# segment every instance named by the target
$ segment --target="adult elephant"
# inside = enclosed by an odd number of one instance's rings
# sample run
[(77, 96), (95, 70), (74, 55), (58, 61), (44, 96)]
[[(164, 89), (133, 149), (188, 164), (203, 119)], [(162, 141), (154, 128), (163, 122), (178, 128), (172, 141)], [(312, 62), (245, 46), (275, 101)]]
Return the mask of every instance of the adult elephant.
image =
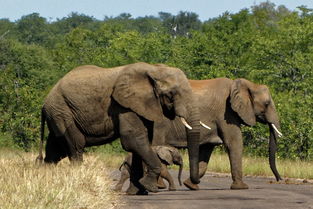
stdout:
[[(190, 172), (192, 183), (199, 183), (198, 172), (199, 131), (200, 126), (198, 109), (193, 105), (192, 90), (185, 75), (181, 70), (163, 65), (153, 65), (145, 63), (137, 63), (113, 68), (102, 68), (90, 65), (77, 67), (65, 75), (52, 89), (46, 98), (42, 110), (41, 142), (39, 155), (37, 159), (43, 161), (42, 153), (44, 124), (47, 120), (49, 134), (46, 145), (46, 155), (44, 159), (45, 163), (57, 163), (63, 158), (68, 156), (71, 161), (81, 162), (84, 147), (106, 144), (120, 137), (122, 146), (125, 150), (133, 153), (133, 162), (131, 170), (131, 183), (127, 194), (145, 194), (147, 190), (157, 192), (157, 178), (160, 173), (161, 163), (157, 156), (152, 150), (150, 146), (153, 134), (153, 123), (167, 118), (172, 119), (178, 116), (187, 127), (191, 126), (192, 130), (188, 129), (187, 140), (191, 165)], [(148, 174), (143, 177), (142, 166), (142, 159), (148, 167)]]
[[(281, 136), (279, 119), (275, 107), (274, 102), (270, 94), (268, 87), (264, 85), (259, 85), (244, 79), (239, 79), (233, 80), (225, 78), (218, 78), (209, 80), (189, 80), (191, 86), (196, 97), (196, 102), (199, 108), (201, 121), (205, 122), (209, 127), (204, 125), (200, 131), (199, 176), (201, 178), (205, 174), (211, 154), (215, 146), (221, 142), (224, 144), (228, 152), (231, 168), (232, 180), (231, 189), (247, 189), (248, 185), (243, 182), (242, 177), (242, 157), (243, 145), (241, 129), (241, 124), (252, 126), (259, 122), (268, 125), (270, 130), (269, 151), (269, 160), (270, 166), (277, 180), (281, 179), (276, 167), (275, 161), (276, 143), (276, 139)], [(172, 121), (164, 120), (163, 122), (155, 124), (155, 134), (153, 140), (153, 145), (158, 145), (167, 144), (179, 148), (187, 147), (186, 140), (186, 134), (182, 127), (176, 120)], [(194, 184), (188, 179), (183, 183), (190, 189), (198, 189), (198, 185)]]

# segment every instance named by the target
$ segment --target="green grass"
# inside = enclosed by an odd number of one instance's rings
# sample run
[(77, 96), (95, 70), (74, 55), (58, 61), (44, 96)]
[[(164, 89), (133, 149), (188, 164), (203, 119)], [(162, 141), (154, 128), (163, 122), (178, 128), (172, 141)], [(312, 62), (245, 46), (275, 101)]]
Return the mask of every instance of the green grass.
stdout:
[(11, 135), (7, 133), (0, 132), (0, 147), (15, 147), (13, 140)]

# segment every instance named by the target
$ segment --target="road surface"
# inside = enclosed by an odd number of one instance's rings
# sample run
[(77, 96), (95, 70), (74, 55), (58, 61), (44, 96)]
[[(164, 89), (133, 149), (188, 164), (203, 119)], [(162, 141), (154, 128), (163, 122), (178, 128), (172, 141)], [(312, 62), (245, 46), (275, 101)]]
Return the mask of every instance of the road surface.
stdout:
[[(184, 186), (179, 186), (177, 180), (176, 181), (177, 191), (173, 191), (161, 190), (157, 193), (149, 193), (149, 195), (141, 196), (129, 196), (122, 192), (121, 197), (122, 204), (117, 208), (126, 209), (211, 209), (265, 209), (269, 208), (280, 209), (313, 209), (313, 184), (309, 183), (286, 182), (282, 183), (276, 183), (274, 179), (266, 178), (245, 177), (244, 180), (249, 186), (249, 190), (230, 190), (231, 177), (227, 176), (219, 176), (208, 174), (201, 179), (200, 190), (196, 191), (191, 191)], [(112, 179), (118, 179), (120, 173), (116, 171), (112, 173)], [(123, 191), (127, 190), (128, 185), (127, 181), (123, 187)], [(170, 171), (176, 179), (177, 173), (176, 171)], [(183, 181), (187, 176), (188, 172), (183, 172)]]

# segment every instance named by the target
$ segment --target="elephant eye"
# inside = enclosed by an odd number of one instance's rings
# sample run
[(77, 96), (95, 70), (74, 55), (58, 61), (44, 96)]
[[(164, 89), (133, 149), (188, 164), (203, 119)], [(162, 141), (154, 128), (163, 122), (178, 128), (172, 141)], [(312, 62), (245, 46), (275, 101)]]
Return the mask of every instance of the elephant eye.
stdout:
[(270, 101), (267, 101), (264, 103), (265, 107), (268, 107), (270, 103)]
[(173, 102), (173, 96), (172, 92), (169, 92), (169, 93), (165, 95), (165, 96), (169, 102)]

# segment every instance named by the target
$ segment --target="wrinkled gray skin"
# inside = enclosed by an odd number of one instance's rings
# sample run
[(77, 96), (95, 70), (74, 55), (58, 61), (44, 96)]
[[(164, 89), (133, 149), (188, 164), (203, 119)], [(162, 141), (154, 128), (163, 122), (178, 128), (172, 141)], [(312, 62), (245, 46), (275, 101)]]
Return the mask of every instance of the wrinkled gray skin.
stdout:
[[(194, 128), (188, 132), (188, 141), (189, 157), (191, 166), (190, 173), (193, 183), (199, 183), (198, 171), (199, 131), (200, 127), (198, 110), (193, 103), (191, 87), (185, 75), (181, 70), (163, 65), (153, 65), (145, 63), (137, 63), (113, 68), (102, 68), (95, 66), (79, 66), (68, 73), (57, 83), (46, 97), (42, 110), (41, 143), (38, 161), (43, 161), (42, 150), (44, 124), (47, 120), (49, 131), (46, 147), (46, 155), (44, 159), (45, 163), (56, 163), (67, 156), (73, 162), (81, 162), (83, 158), (83, 151), (84, 147), (106, 144), (120, 137), (122, 146), (125, 150), (133, 153), (131, 172), (131, 183), (127, 194), (147, 194), (147, 191), (157, 192), (157, 179), (161, 170), (161, 161), (151, 149), (150, 145), (152, 140), (154, 122), (160, 121), (165, 118), (172, 119), (176, 117), (183, 117)], [(142, 159), (148, 167), (148, 173), (143, 178)]]
[[(267, 86), (256, 84), (244, 79), (231, 80), (226, 78), (219, 78), (208, 80), (191, 80), (189, 81), (196, 96), (196, 100), (200, 113), (200, 120), (213, 129), (209, 130), (201, 127), (200, 141), (199, 166), (199, 174), (200, 178), (205, 174), (210, 157), (213, 150), (216, 145), (221, 139), (227, 150), (231, 167), (232, 181), (231, 189), (247, 189), (248, 185), (243, 182), (242, 177), (242, 156), (243, 146), (242, 135), (240, 125), (254, 126), (258, 122), (268, 125), (270, 130), (269, 151), (269, 158), (270, 166), (277, 180), (282, 179), (277, 171), (275, 163), (276, 141), (278, 135), (271, 126), (273, 123), (280, 131), (280, 125), (274, 102)], [(175, 147), (180, 148), (186, 147), (186, 137), (183, 127), (179, 124), (177, 120), (173, 121), (165, 120), (160, 123), (155, 123), (155, 134), (153, 140), (153, 145), (157, 145), (168, 144)], [(187, 187), (194, 190), (198, 189), (198, 185), (193, 184), (188, 178), (184, 183)]]
[[(183, 167), (183, 160), (181, 155), (177, 149), (173, 147), (169, 146), (152, 146), (152, 149), (157, 155), (161, 161), (162, 165), (160, 176), (159, 178), (161, 177), (167, 180), (169, 184), (169, 190), (171, 191), (175, 191), (176, 187), (172, 177), (168, 171), (167, 168), (168, 165), (179, 165), (178, 179), (181, 186), (181, 175)], [(114, 189), (116, 191), (121, 191), (123, 186), (125, 182), (130, 176), (130, 169), (132, 162), (132, 153), (129, 153), (126, 157), (120, 168), (121, 173), (120, 178)], [(158, 184), (158, 188), (162, 189), (166, 188), (166, 185), (162, 182), (164, 181), (160, 181), (161, 185)], [(147, 170), (146, 168), (145, 171)]]

